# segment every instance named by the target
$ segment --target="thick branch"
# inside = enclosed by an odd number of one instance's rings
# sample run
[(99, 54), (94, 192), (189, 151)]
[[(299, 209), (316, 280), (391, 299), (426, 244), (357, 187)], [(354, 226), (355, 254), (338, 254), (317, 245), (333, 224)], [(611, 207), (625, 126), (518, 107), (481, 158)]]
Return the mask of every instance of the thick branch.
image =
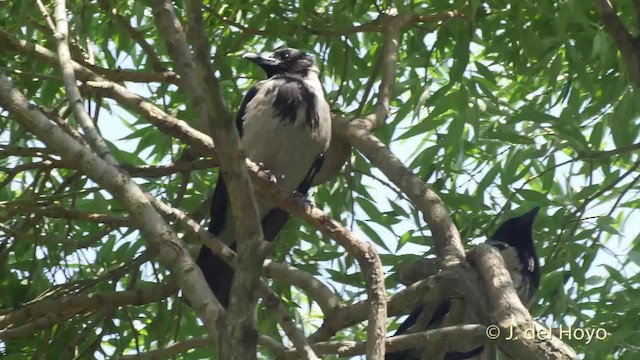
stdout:
[(397, 265), (396, 270), (396, 274), (399, 282), (405, 285), (409, 285), (421, 280), (437, 274), (442, 268), (442, 261), (437, 258), (420, 258), (411, 262), (404, 262)]
[[(236, 268), (236, 255), (229, 247), (204, 229), (196, 222), (178, 209), (173, 208), (148, 194), (148, 197), (159, 211), (166, 217), (172, 220), (179, 222), (180, 226), (192, 235), (196, 236), (211, 249), (213, 253), (220, 257), (232, 267)], [(298, 329), (293, 318), (282, 304), (279, 297), (264, 282), (260, 282), (260, 296), (265, 300), (265, 304), (277, 318), (285, 333), (296, 347), (299, 356), (304, 359), (312, 360), (317, 359), (311, 348), (307, 342), (302, 330)], [(280, 274), (284, 272), (281, 264), (279, 270)], [(279, 266), (272, 264), (271, 268)], [(195, 257), (197, 253), (191, 255)]]
[[(118, 84), (101, 79), (98, 81), (87, 81), (87, 86), (104, 90), (103, 95), (113, 99), (126, 108), (141, 115), (161, 131), (178, 139), (195, 147), (200, 153), (212, 156), (216, 156), (216, 149), (213, 142), (209, 136), (189, 126), (188, 123), (166, 113), (151, 103), (139, 96), (130, 92), (125, 88)], [(90, 78), (97, 78), (96, 74), (90, 74)]]
[(189, 12), (195, 25), (200, 43), (194, 44), (195, 62), (192, 57), (183, 28), (175, 13), (171, 0), (153, 0), (153, 11), (157, 26), (164, 39), (168, 51), (181, 77), (185, 80), (184, 87), (200, 123), (208, 126), (218, 152), (222, 173), (226, 183), (230, 199), (232, 219), (228, 224), (236, 229), (236, 239), (238, 255), (236, 272), (234, 276), (230, 297), (230, 304), (225, 317), (225, 330), (221, 334), (223, 338), (220, 343), (222, 356), (231, 359), (249, 360), (256, 358), (257, 332), (257, 319), (256, 315), (259, 279), (262, 263), (269, 247), (264, 242), (251, 182), (246, 169), (243, 156), (239, 151), (239, 138), (230, 113), (224, 102), (217, 83), (209, 64), (210, 54), (206, 35), (201, 28), (201, 3), (188, 2)]
[(273, 185), (266, 174), (255, 164), (251, 163), (249, 167), (253, 172), (261, 175), (254, 178), (254, 183), (258, 189), (261, 196), (274, 203), (280, 208), (305, 220), (319, 229), (325, 234), (335, 240), (356, 258), (362, 269), (367, 285), (369, 308), (367, 342), (367, 357), (371, 359), (382, 359), (384, 355), (384, 339), (386, 332), (386, 297), (384, 283), (384, 274), (381, 261), (373, 245), (360, 239), (356, 234), (349, 231), (339, 222), (331, 218), (319, 209), (303, 202), (298, 201), (283, 190)]
[(533, 321), (528, 311), (522, 304), (517, 294), (510, 276), (503, 259), (498, 250), (487, 244), (480, 244), (469, 252), (468, 258), (478, 270), (486, 288), (489, 299), (490, 315), (492, 323), (500, 327), (500, 336), (496, 344), (500, 350), (511, 358), (520, 359), (546, 360), (557, 359), (577, 359), (575, 352), (555, 336), (543, 337), (533, 336), (527, 336), (526, 331), (535, 330), (534, 334), (539, 334), (538, 330), (545, 330), (542, 326)]
[(443, 260), (445, 264), (463, 261), (464, 257), (464, 251), (458, 230), (453, 223), (444, 204), (437, 194), (425, 186), (424, 182), (415, 175), (393, 154), (389, 148), (374, 135), (369, 130), (360, 120), (350, 121), (340, 118), (335, 124), (336, 131), (340, 136), (344, 137), (359, 151), (371, 161), (372, 165), (382, 171), (388, 179), (392, 181), (412, 202), (416, 208), (420, 210), (432, 233), (435, 242), (436, 252), (439, 258)]
[[(484, 335), (486, 327), (482, 325), (471, 324), (447, 327), (416, 333), (392, 337), (385, 339), (385, 344), (389, 351), (394, 352), (424, 346), (425, 342), (433, 340), (440, 342), (445, 342), (449, 339), (462, 339), (471, 336), (477, 336)], [(314, 344), (313, 348), (318, 354), (323, 355), (336, 354), (339, 356), (354, 356), (364, 354), (367, 343), (352, 341), (328, 341)]]
[(593, 0), (594, 6), (603, 24), (605, 29), (610, 35), (621, 53), (631, 80), (636, 86), (640, 86), (640, 49), (638, 46), (638, 40), (634, 38), (617, 14), (609, 0)]
[(18, 121), (39, 137), (45, 144), (58, 152), (62, 158), (77, 161), (82, 171), (107, 190), (124, 205), (138, 225), (150, 246), (158, 255), (161, 262), (171, 270), (181, 288), (211, 334), (216, 334), (216, 322), (222, 307), (214, 300), (203, 276), (174, 232), (164, 221), (147, 199), (144, 193), (130, 178), (74, 140), (57, 126), (52, 124), (42, 113), (32, 107), (24, 96), (12, 87), (8, 78), (0, 73), (0, 105), (10, 113), (11, 117)]

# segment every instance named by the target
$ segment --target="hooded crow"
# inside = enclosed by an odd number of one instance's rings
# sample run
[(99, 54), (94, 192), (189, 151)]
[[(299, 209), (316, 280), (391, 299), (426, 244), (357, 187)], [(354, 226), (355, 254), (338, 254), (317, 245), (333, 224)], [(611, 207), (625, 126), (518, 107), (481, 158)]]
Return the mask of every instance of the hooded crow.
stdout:
[[(485, 242), (499, 250), (505, 262), (506, 267), (509, 272), (518, 295), (522, 303), (528, 308), (532, 305), (536, 293), (539, 287), (540, 275), (539, 259), (536, 253), (532, 236), (532, 226), (539, 207), (536, 207), (521, 216), (509, 219), (501, 225), (491, 237)], [(425, 328), (419, 329), (415, 328), (419, 318), (423, 310), (423, 306), (418, 306), (400, 326), (394, 336), (408, 333), (423, 331), (440, 327), (451, 306), (451, 301), (445, 301), (436, 308)], [(446, 353), (444, 360), (462, 360), (473, 359), (479, 356), (484, 349), (482, 340), (473, 339), (466, 344), (464, 349), (457, 349)], [(385, 360), (419, 360), (424, 349), (411, 349), (386, 354)]]
[[(321, 168), (331, 135), (331, 118), (329, 106), (325, 99), (313, 55), (291, 48), (284, 48), (271, 52), (259, 54), (247, 53), (243, 57), (257, 64), (266, 72), (268, 79), (259, 82), (248, 90), (241, 103), (236, 118), (236, 125), (240, 138), (240, 147), (246, 157), (259, 164), (273, 174), (279, 186), (289, 192), (297, 192), (304, 197), (311, 186), (314, 177)], [(202, 246), (197, 261), (210, 288), (223, 306), (228, 307), (230, 290), (234, 272), (230, 266), (213, 254), (209, 248)], [(229, 226), (230, 210), (228, 193), (223, 177), (219, 175), (213, 198), (210, 214), (211, 218), (208, 230), (235, 250), (235, 236), (233, 226)], [(257, 205), (265, 240), (272, 241), (288, 220), (289, 213), (258, 200)]]

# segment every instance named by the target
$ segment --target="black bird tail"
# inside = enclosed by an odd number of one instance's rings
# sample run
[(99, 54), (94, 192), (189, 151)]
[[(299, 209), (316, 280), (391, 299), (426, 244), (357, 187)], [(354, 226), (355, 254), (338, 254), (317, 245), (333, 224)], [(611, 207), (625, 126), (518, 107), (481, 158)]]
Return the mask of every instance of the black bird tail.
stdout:
[[(202, 246), (197, 259), (197, 264), (200, 268), (210, 288), (218, 300), (224, 308), (228, 308), (231, 285), (233, 278), (234, 270), (225, 261), (214, 255), (212, 251), (206, 246)], [(235, 250), (235, 244), (233, 244), (232, 249)]]
[[(235, 270), (216, 255), (206, 246), (202, 246), (197, 259), (197, 264), (200, 268), (210, 288), (218, 300), (225, 309), (228, 308), (229, 301), (232, 282)], [(262, 219), (262, 225), (265, 241), (273, 241), (279, 232), (286, 223), (289, 217), (289, 213), (278, 208), (274, 208)], [(235, 242), (229, 246), (233, 251), (237, 251)]]
[[(445, 300), (435, 309), (427, 325), (427, 329), (438, 328), (450, 310), (451, 303), (447, 300)], [(398, 328), (394, 336), (402, 335), (406, 334), (413, 325), (415, 325), (423, 310), (423, 306), (419, 304), (413, 311)], [(404, 351), (387, 352), (385, 356), (385, 360), (412, 360), (420, 358), (415, 356), (416, 350), (402, 350)], [(447, 360), (451, 360), (446, 358), (445, 358)]]

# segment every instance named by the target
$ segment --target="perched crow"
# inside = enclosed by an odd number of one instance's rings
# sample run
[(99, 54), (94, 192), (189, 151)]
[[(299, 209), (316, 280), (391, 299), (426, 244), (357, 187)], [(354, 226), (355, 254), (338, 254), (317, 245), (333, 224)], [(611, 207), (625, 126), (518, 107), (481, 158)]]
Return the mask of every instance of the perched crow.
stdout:
[[(329, 106), (324, 97), (313, 55), (290, 48), (283, 48), (270, 53), (255, 54), (247, 53), (243, 57), (257, 64), (266, 72), (268, 79), (259, 82), (248, 91), (242, 101), (236, 117), (236, 125), (240, 138), (241, 149), (248, 158), (264, 167), (274, 175), (279, 186), (288, 191), (305, 196), (311, 186), (314, 177), (321, 167), (331, 137), (331, 120)], [(213, 254), (209, 248), (202, 246), (197, 261), (212, 291), (223, 306), (228, 308), (233, 269)], [(219, 176), (211, 205), (209, 231), (235, 250), (235, 232), (229, 221), (231, 217), (228, 192), (223, 177)], [(258, 200), (258, 208), (265, 240), (272, 241), (288, 220), (289, 213)]]
[[(525, 306), (530, 307), (532, 303), (539, 286), (540, 278), (539, 259), (535, 251), (532, 235), (532, 225), (539, 208), (536, 207), (522, 215), (508, 220), (500, 226), (487, 242), (499, 250), (504, 260), (520, 299)], [(394, 336), (412, 332), (418, 332), (438, 328), (448, 313), (451, 305), (450, 301), (445, 301), (436, 308), (426, 328), (418, 329), (412, 329), (423, 311), (422, 305), (416, 308), (398, 329)], [(445, 355), (444, 360), (462, 360), (471, 359), (481, 354), (483, 350), (482, 342), (476, 342), (472, 340), (467, 348), (449, 352)], [(417, 360), (421, 358), (421, 354), (424, 349), (411, 349), (386, 354), (385, 360)]]

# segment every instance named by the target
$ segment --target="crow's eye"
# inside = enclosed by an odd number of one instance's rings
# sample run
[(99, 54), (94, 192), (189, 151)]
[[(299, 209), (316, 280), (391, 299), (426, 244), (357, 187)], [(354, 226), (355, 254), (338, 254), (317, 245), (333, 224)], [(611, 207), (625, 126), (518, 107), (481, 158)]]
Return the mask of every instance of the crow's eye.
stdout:
[(285, 53), (282, 53), (281, 57), (283, 57), (281, 58), (285, 60), (288, 59), (290, 57), (290, 53), (288, 52), (283, 52)]

